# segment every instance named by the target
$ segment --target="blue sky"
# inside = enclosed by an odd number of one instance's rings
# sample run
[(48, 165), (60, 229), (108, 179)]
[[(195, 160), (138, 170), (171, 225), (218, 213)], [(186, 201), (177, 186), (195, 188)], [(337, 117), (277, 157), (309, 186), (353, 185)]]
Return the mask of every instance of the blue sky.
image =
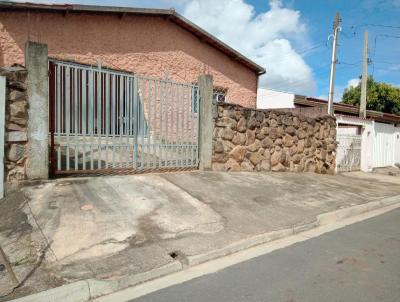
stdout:
[(332, 32), (332, 24), (336, 11), (340, 12), (342, 17), (342, 31), (339, 37), (338, 62), (335, 85), (335, 98), (338, 102), (343, 91), (350, 83), (354, 85), (361, 72), (363, 34), (364, 30), (369, 30), (369, 52), (372, 62), (369, 66), (369, 72), (379, 81), (385, 81), (400, 87), (400, 0), (217, 0), (58, 0), (31, 0), (30, 2), (76, 3), (121, 6), (174, 8), (183, 15), (266, 68), (268, 74), (261, 79), (261, 87), (269, 88), (325, 98), (328, 93), (331, 51), (331, 42), (326, 40)]

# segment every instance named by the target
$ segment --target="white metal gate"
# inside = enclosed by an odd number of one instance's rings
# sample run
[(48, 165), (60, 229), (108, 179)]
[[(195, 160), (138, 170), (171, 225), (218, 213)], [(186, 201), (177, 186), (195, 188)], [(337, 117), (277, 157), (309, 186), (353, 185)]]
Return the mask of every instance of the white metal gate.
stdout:
[(395, 161), (395, 149), (396, 129), (393, 124), (375, 123), (375, 135), (373, 147), (373, 167), (383, 167), (390, 166), (394, 165)]
[(337, 138), (338, 144), (336, 157), (337, 169), (338, 172), (353, 171), (360, 170), (361, 158), (361, 135), (353, 134), (337, 134)]
[(190, 84), (182, 84), (169, 81), (140, 76), (133, 74), (66, 62), (51, 60), (49, 65), (50, 73), (50, 100), (51, 174), (122, 173), (164, 169), (184, 169), (198, 167), (198, 128), (199, 90), (197, 86)]

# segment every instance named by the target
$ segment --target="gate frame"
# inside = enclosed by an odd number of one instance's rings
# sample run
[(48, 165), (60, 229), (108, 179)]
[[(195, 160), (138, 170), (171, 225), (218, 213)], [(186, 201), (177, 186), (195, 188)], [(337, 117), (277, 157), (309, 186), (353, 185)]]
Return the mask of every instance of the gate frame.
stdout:
[[(180, 130), (182, 137), (176, 138), (183, 141), (185, 135), (183, 132), (189, 130), (188, 126), (183, 127), (185, 118), (183, 114), (188, 118), (190, 113), (185, 114), (185, 109), (189, 112), (193, 109), (193, 94), (192, 90), (196, 88), (197, 94), (196, 113), (192, 113), (190, 121), (193, 129), (193, 120), (197, 124), (192, 132), (196, 136), (187, 147), (189, 151), (185, 152), (186, 156), (191, 153), (196, 156), (186, 158), (186, 164), (183, 163), (185, 159), (176, 157), (176, 162), (180, 161), (182, 166), (175, 166), (172, 165), (160, 166), (164, 156), (160, 155), (159, 166), (147, 167), (139, 169), (135, 167), (113, 168), (96, 168), (92, 170), (82, 169), (66, 171), (58, 169), (59, 160), (58, 159), (57, 149), (58, 143), (55, 142), (56, 128), (56, 113), (57, 93), (55, 88), (56, 82), (56, 70), (58, 62), (64, 65), (70, 64), (76, 68), (94, 67), (91, 65), (72, 61), (49, 58), (48, 63), (49, 85), (49, 110), (50, 114), (49, 121), (50, 146), (49, 167), (50, 176), (54, 178), (60, 175), (73, 176), (88, 174), (96, 174), (100, 175), (111, 174), (126, 174), (167, 171), (186, 170), (198, 169), (202, 162), (211, 162), (212, 150), (211, 146), (212, 140), (208, 143), (208, 139), (213, 135), (206, 135), (206, 139), (201, 139), (200, 130), (203, 134), (212, 133), (212, 76), (210, 75), (201, 75), (198, 79), (200, 84), (206, 82), (211, 84), (204, 87), (191, 83), (181, 83), (160, 78), (154, 78), (135, 74), (128, 71), (115, 70), (108, 68), (103, 69), (104, 72), (120, 73), (124, 76), (131, 76), (141, 81), (144, 86), (144, 81), (148, 81), (148, 86), (152, 81), (157, 92), (158, 85), (171, 85), (171, 89), (180, 91), (180, 98), (175, 101), (181, 103), (182, 107), (179, 110), (183, 109), (181, 120), (182, 128)], [(157, 116), (156, 124), (162, 123), (163, 116), (161, 110), (161, 116)], [(164, 98), (160, 95), (160, 101), (154, 95), (154, 106)], [(169, 144), (177, 145), (173, 148), (179, 149), (179, 143), (172, 140)], [(210, 150), (209, 155), (200, 149), (208, 146)], [(163, 147), (163, 138), (159, 138), (160, 149)], [(201, 152), (207, 155), (203, 161), (200, 157)], [(207, 92), (210, 92), (210, 101), (208, 102)], [(192, 105), (183, 105), (185, 100)], [(176, 114), (178, 115), (178, 107), (176, 107)], [(156, 114), (154, 110), (154, 119), (156, 119)], [(181, 150), (184, 145), (180, 145)], [(187, 163), (190, 159), (191, 164)], [(192, 164), (195, 159), (195, 165)], [(190, 120), (186, 120), (188, 124)], [(165, 95), (166, 98), (170, 97)]]
[[(360, 170), (364, 172), (371, 172), (373, 168), (372, 162), (373, 158), (373, 145), (374, 125), (374, 121), (372, 120), (361, 119), (357, 117), (353, 117), (341, 115), (336, 115), (336, 126), (338, 130), (340, 124), (344, 124), (357, 126), (361, 126), (361, 153), (360, 166)], [(338, 173), (338, 164), (336, 160), (336, 173)]]

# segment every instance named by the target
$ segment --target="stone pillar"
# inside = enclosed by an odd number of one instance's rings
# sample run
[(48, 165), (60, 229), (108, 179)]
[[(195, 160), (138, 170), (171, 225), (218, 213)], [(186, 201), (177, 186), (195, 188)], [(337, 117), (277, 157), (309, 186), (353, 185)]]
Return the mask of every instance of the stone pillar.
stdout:
[(6, 92), (6, 77), (2, 76), (0, 76), (0, 199), (4, 197), (4, 160), (5, 140), (5, 114)]
[(48, 50), (47, 45), (29, 41), (26, 43), (25, 56), (25, 64), (28, 72), (27, 87), (27, 91), (29, 107), (28, 113), (29, 117), (28, 124), (28, 155), (26, 171), (28, 179), (48, 179), (48, 168), (49, 164), (48, 157), (48, 148), (49, 144), (48, 139), (49, 123), (48, 100)]
[(200, 100), (199, 107), (200, 109), (199, 116), (199, 166), (200, 170), (211, 170), (212, 166), (212, 146), (214, 125), (213, 118), (213, 79), (211, 75), (200, 75), (198, 79), (200, 96)]

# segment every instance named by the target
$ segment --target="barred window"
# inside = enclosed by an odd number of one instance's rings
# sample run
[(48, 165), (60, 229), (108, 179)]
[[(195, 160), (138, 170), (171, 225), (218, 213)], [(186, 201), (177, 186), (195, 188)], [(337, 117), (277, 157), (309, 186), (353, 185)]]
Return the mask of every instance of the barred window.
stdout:
[[(213, 92), (213, 100), (217, 102), (225, 102), (227, 89), (216, 87), (214, 87)], [(198, 87), (194, 88), (193, 101), (193, 107), (192, 107), (195, 113), (197, 113), (198, 94)]]

